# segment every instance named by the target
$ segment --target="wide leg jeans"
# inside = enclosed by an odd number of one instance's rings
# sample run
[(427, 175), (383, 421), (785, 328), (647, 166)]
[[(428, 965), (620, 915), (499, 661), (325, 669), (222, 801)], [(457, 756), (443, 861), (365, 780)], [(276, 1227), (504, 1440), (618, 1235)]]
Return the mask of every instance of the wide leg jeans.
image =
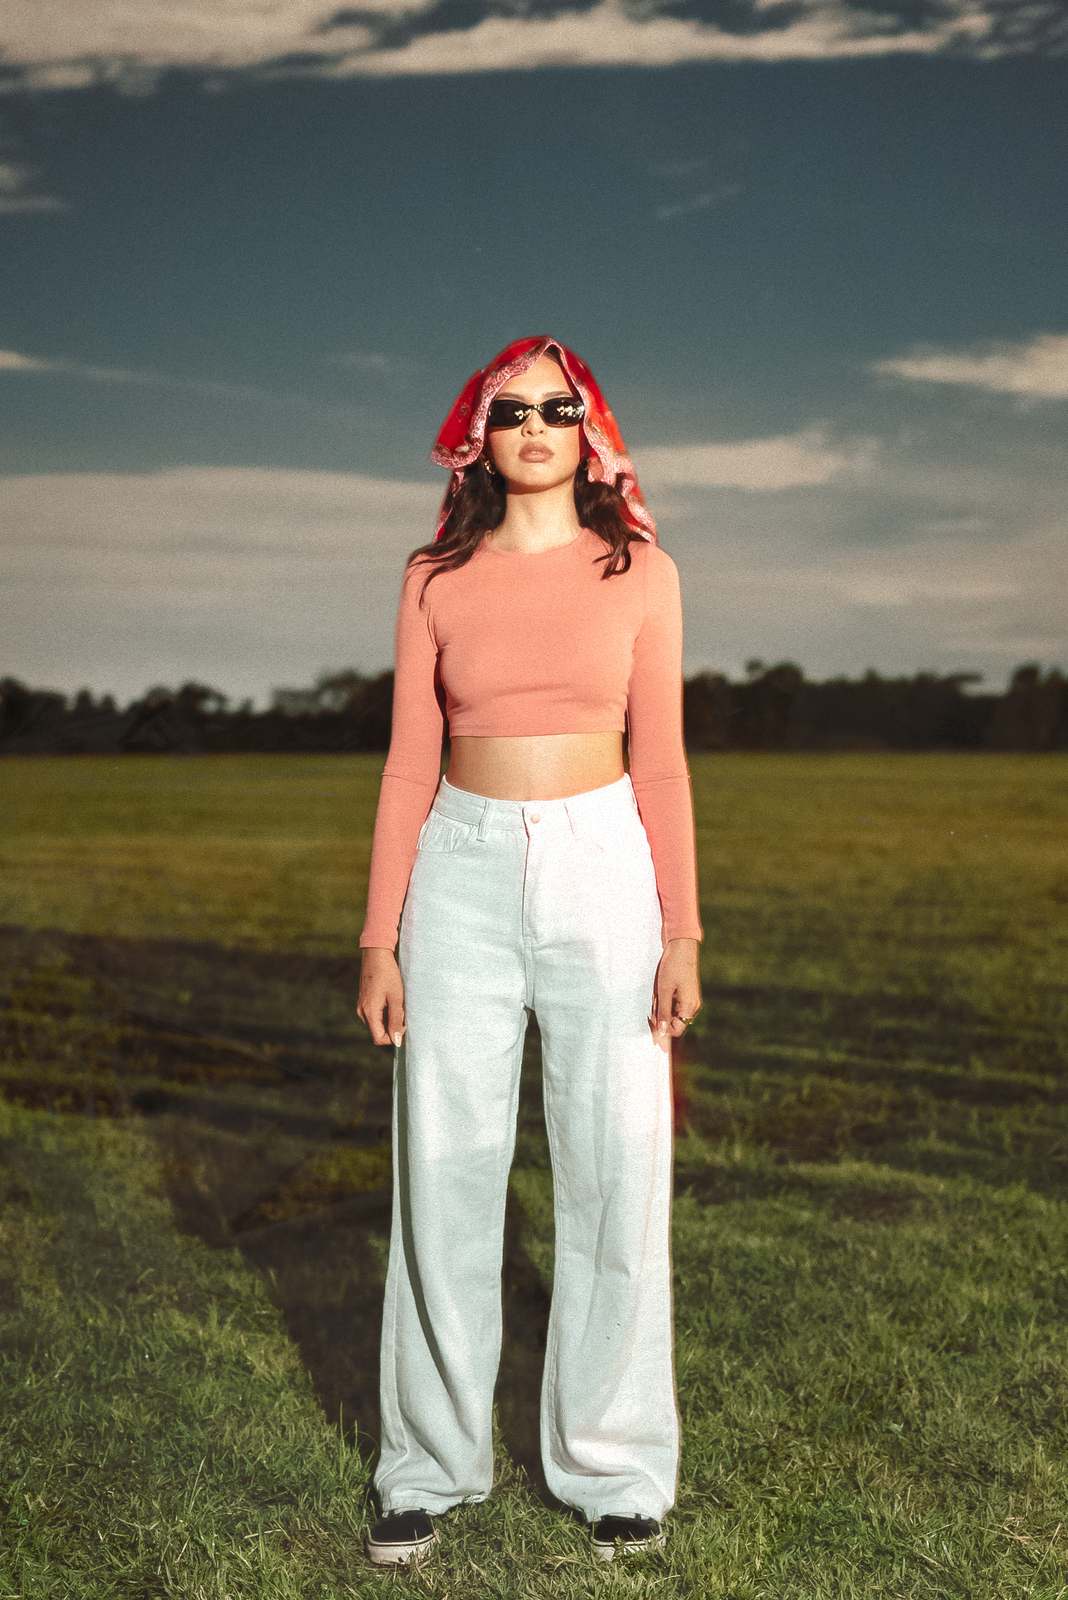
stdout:
[(443, 783), (422, 833), (401, 923), (399, 961), (405, 985), (407, 1030), (395, 1068), (393, 1221), (385, 1297), (381, 1373), (382, 1445), (376, 1480), (384, 1512), (417, 1507), (433, 1513), (487, 1496), (493, 1479), (492, 1403), (501, 1345), (501, 1277), (507, 1180), (514, 1149), (521, 1062), (528, 1012), (536, 1014), (542, 1038), (545, 1111), (554, 1182), (555, 1270), (541, 1402), (541, 1446), (546, 1479), (553, 1494), (592, 1520), (610, 1514), (661, 1517), (674, 1499), (679, 1441), (673, 1374), (669, 1235), (672, 1145), (669, 1055), (652, 1039), (648, 1021), (661, 942), (661, 917), (651, 857), (628, 777), (568, 800), (522, 803), (486, 799)]

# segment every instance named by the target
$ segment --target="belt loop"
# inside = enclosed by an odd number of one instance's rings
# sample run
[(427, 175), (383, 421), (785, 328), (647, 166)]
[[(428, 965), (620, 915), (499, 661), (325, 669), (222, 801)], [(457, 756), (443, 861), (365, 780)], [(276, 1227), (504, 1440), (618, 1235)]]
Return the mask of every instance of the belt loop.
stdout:
[(476, 839), (480, 842), (485, 842), (488, 830), (491, 801), (486, 799), (483, 805), (482, 812), (479, 820)]

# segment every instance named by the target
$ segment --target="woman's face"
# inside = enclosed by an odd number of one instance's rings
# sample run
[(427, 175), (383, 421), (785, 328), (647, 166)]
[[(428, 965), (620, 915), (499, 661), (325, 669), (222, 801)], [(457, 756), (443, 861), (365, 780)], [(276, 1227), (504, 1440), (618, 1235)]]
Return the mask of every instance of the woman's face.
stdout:
[[(538, 412), (531, 412), (523, 423), (514, 428), (489, 430), (486, 435), (486, 450), (512, 492), (526, 492), (554, 487), (563, 482), (573, 479), (581, 458), (582, 434), (580, 425), (565, 427), (548, 427)], [(575, 392), (570, 386), (561, 368), (551, 356), (545, 354), (524, 373), (504, 386), (497, 397), (536, 404), (551, 398), (572, 396)]]

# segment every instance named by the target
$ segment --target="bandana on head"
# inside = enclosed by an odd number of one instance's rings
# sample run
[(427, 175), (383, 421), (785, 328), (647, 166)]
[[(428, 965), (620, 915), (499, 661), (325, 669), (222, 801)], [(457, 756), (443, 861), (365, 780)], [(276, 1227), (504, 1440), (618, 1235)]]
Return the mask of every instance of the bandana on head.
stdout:
[(438, 519), (436, 538), (440, 539), (457, 490), (467, 470), (482, 453), (490, 404), (504, 385), (527, 370), (548, 351), (555, 351), (565, 375), (585, 406), (585, 416), (581, 426), (588, 447), (587, 468), (590, 479), (618, 486), (624, 498), (627, 518), (644, 538), (656, 543), (656, 525), (644, 502), (632, 464), (614, 418), (589, 368), (580, 358), (554, 338), (534, 337), (517, 340), (499, 353), (490, 364), (474, 373), (455, 401), (438, 437), (430, 459), (452, 472)]

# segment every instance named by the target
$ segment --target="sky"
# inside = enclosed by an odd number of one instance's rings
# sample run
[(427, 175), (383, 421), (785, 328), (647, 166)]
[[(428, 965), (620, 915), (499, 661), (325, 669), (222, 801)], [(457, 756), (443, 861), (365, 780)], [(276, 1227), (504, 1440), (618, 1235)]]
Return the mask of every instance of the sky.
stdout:
[(154, 685), (204, 681), (240, 701), (350, 666), (370, 673), (391, 665), (393, 614), (405, 555), (429, 537), (446, 475), (427, 460), (438, 427), (467, 375), (517, 336), (548, 332), (580, 352), (607, 392), (684, 589), (687, 673), (793, 660), (811, 676), (972, 672), (997, 689), (1022, 662), (1068, 670), (1068, 14), (1062, 0), (1030, 0), (1022, 32), (1015, 0), (880, 0), (877, 12), (836, 0), (382, 0), (345, 8), (304, 0), (5, 0), (0, 40), (0, 674), (72, 692), (84, 685), (126, 700)]

